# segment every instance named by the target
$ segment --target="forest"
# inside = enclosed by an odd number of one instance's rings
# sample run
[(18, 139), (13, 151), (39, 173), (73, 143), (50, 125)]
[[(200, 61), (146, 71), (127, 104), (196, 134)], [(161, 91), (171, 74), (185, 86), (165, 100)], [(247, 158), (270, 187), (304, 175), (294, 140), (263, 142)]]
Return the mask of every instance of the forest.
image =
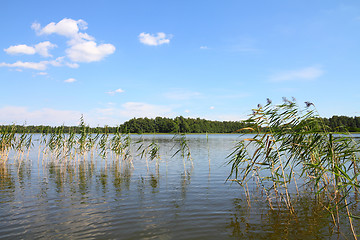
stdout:
[[(96, 133), (113, 133), (117, 132), (128, 133), (136, 133), (140, 134), (145, 133), (234, 133), (239, 132), (240, 129), (251, 126), (253, 124), (243, 121), (215, 121), (197, 118), (185, 118), (180, 116), (175, 118), (158, 117), (154, 118), (133, 118), (116, 127), (105, 126), (101, 127), (87, 127), (89, 131)], [(334, 116), (330, 118), (322, 118), (322, 122), (326, 125), (330, 132), (360, 132), (360, 117)], [(16, 132), (41, 133), (52, 133), (57, 132), (60, 127), (63, 132), (71, 132), (80, 133), (81, 129), (81, 126), (59, 126), (57, 127), (51, 126), (15, 125), (0, 125), (0, 131), (5, 131), (12, 129)]]

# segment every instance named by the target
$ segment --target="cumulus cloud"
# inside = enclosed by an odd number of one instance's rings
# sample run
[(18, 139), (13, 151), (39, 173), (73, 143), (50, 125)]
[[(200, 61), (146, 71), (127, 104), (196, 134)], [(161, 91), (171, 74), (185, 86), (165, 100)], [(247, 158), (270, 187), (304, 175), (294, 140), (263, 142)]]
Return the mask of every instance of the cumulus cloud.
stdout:
[(317, 78), (323, 75), (325, 73), (324, 72), (321, 68), (317, 67), (308, 67), (303, 69), (288, 71), (281, 72), (272, 76), (271, 76), (270, 80), (274, 82), (278, 82), (302, 80), (312, 80)]
[(108, 55), (109, 55), (115, 52), (115, 47), (111, 44), (103, 44), (97, 45), (96, 42), (92, 41), (86, 41), (84, 42), (75, 44), (66, 50), (67, 55), (72, 61), (77, 62), (90, 62), (99, 61), (101, 60)]
[(169, 44), (170, 42), (171, 35), (160, 32), (155, 35), (156, 34), (151, 34), (143, 32), (144, 33), (140, 33), (138, 37), (139, 37), (140, 42), (146, 45), (155, 46), (161, 45), (164, 44)]
[(8, 48), (3, 50), (8, 54), (12, 55), (19, 54), (23, 54), (32, 55), (36, 53), (36, 51), (34, 47), (28, 46), (24, 44), (19, 45), (11, 46)]
[(23, 44), (19, 45), (11, 46), (8, 48), (3, 50), (8, 54), (13, 55), (20, 54), (33, 55), (37, 53), (42, 56), (45, 57), (50, 57), (53, 55), (49, 54), (49, 50), (56, 47), (56, 45), (48, 41), (47, 41), (36, 44), (35, 46), (30, 46)]
[(34, 31), (35, 30), (38, 35), (47, 35), (56, 33), (57, 34), (70, 38), (74, 38), (78, 37), (79, 31), (82, 30), (86, 30), (87, 28), (87, 24), (84, 20), (80, 19), (81, 20), (75, 20), (67, 18), (65, 18), (58, 22), (59, 23), (52, 22), (47, 25), (43, 28), (42, 29), (40, 24), (36, 22), (33, 23), (31, 27)]
[(70, 78), (63, 81), (66, 83), (72, 83), (76, 81), (76, 79), (74, 78)]
[[(68, 46), (65, 51), (67, 55), (66, 57), (71, 60), (71, 62), (64, 60), (65, 57), (59, 57), (53, 60), (36, 62), (29, 61), (25, 62), (20, 60), (14, 63), (6, 63), (4, 62), (0, 63), (0, 67), (18, 68), (16, 70), (25, 69), (31, 69), (41, 71), (46, 70), (48, 66), (66, 66), (72, 68), (79, 68), (79, 62), (93, 62), (102, 60), (107, 56), (115, 52), (115, 46), (109, 43), (103, 44), (98, 44), (93, 37), (84, 32), (79, 32), (87, 29), (87, 24), (83, 19), (76, 20), (65, 18), (58, 22), (59, 23), (52, 22), (43, 27), (37, 22), (33, 23), (31, 27), (38, 35), (44, 35), (57, 34), (68, 38), (67, 44)], [(30, 55), (38, 54), (43, 57), (53, 57), (48, 51), (58, 46), (48, 41), (44, 41), (32, 46), (24, 44), (17, 45), (13, 45), (3, 50), (8, 54), (15, 55), (23, 54)]]
[(38, 35), (45, 35), (56, 34), (67, 37), (69, 39), (67, 43), (69, 47), (66, 51), (68, 58), (75, 62), (92, 62), (99, 61), (103, 59), (107, 56), (115, 52), (115, 46), (111, 44), (98, 44), (95, 42), (95, 38), (83, 32), (80, 32), (80, 30), (87, 30), (87, 24), (83, 19), (76, 20), (65, 18), (58, 22), (59, 23), (52, 22), (42, 28), (39, 23), (33, 23), (32, 28), (36, 31)]
[(49, 54), (49, 50), (54, 48), (58, 46), (57, 45), (50, 43), (52, 42), (46, 41), (44, 42), (42, 42), (34, 46), (35, 52), (44, 57), (53, 57), (51, 56), (53, 55)]

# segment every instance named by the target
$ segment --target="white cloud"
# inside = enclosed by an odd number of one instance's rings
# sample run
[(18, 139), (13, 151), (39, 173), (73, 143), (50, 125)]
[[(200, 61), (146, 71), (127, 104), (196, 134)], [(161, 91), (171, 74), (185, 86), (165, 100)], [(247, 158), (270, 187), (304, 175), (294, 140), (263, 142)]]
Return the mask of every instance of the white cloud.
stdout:
[(76, 79), (74, 78), (70, 78), (63, 81), (66, 83), (72, 83), (76, 81)]
[(44, 57), (52, 57), (51, 53), (50, 55), (49, 53), (49, 49), (51, 49), (57, 47), (57, 45), (50, 43), (52, 42), (46, 41), (44, 42), (42, 42), (34, 46), (35, 52)]
[(125, 92), (123, 89), (119, 88), (120, 89), (117, 89), (113, 91), (105, 92), (110, 95), (115, 95), (117, 93), (121, 93)]
[(36, 62), (26, 62), (18, 61), (14, 63), (3, 63), (5, 62), (0, 63), (0, 67), (8, 67), (23, 68), (36, 70), (40, 70), (41, 71), (46, 70), (48, 63), (48, 61)]
[(198, 98), (202, 96), (202, 94), (198, 92), (194, 92), (186, 90), (181, 89), (177, 89), (179, 90), (172, 91), (164, 94), (165, 97), (172, 100), (187, 100), (195, 98)]
[(40, 72), (36, 74), (39, 75), (44, 76), (49, 74), (46, 72)]
[(79, 66), (80, 65), (76, 63), (72, 63), (66, 62), (65, 65), (71, 68), (78, 68)]
[(299, 80), (312, 80), (317, 78), (323, 75), (324, 71), (321, 68), (317, 67), (308, 67), (303, 69), (288, 71), (281, 72), (272, 76), (270, 79), (271, 81), (276, 82), (290, 81)]
[(75, 62), (90, 62), (99, 61), (111, 54), (115, 53), (115, 46), (111, 44), (99, 44), (99, 45), (95, 42), (95, 38), (85, 33), (79, 31), (87, 29), (87, 24), (83, 19), (76, 20), (65, 18), (58, 22), (59, 23), (51, 22), (42, 29), (39, 23), (33, 23), (32, 27), (39, 35), (43, 35), (56, 34), (69, 38), (67, 43), (69, 47), (66, 49), (67, 57)]
[(3, 50), (8, 54), (12, 55), (19, 54), (23, 54), (32, 55), (36, 53), (36, 51), (34, 47), (28, 46), (24, 44), (19, 45), (11, 46), (8, 48)]
[[(45, 35), (56, 34), (67, 37), (68, 39), (67, 43), (68, 47), (65, 51), (68, 57), (72, 62), (64, 60), (65, 57), (59, 57), (53, 60), (36, 62), (25, 62), (20, 60), (14, 63), (6, 63), (4, 62), (0, 63), (0, 67), (18, 68), (16, 70), (25, 69), (30, 69), (42, 71), (46, 70), (48, 66), (57, 66), (55, 67), (66, 66), (72, 68), (78, 68), (79, 66), (78, 62), (90, 62), (99, 61), (103, 59), (107, 56), (115, 52), (115, 47), (111, 44), (98, 44), (95, 42), (95, 38), (80, 30), (87, 30), (87, 24), (83, 19), (76, 20), (65, 18), (58, 22), (59, 23), (52, 22), (42, 28), (40, 24), (36, 22), (32, 24), (31, 28), (39, 35)], [(24, 54), (31, 55), (38, 54), (44, 57), (53, 57), (48, 51), (58, 46), (48, 41), (44, 41), (32, 46), (24, 44), (10, 46), (3, 50), (8, 54), (14, 55), (19, 54)]]
[(39, 32), (41, 28), (41, 26), (38, 22), (34, 22), (31, 26), (31, 29), (35, 30), (39, 35)]
[(14, 123), (21, 124), (25, 123), (29, 125), (52, 125), (52, 126), (65, 124), (66, 125), (77, 125), (81, 115), (81, 113), (77, 111), (62, 110), (58, 110), (49, 108), (45, 108), (37, 110), (32, 111), (25, 107), (13, 106), (8, 106), (0, 108), (0, 124), (7, 124)]
[(211, 110), (215, 109), (215, 107), (213, 106), (211, 106), (210, 109)]
[(121, 93), (125, 91), (121, 89), (117, 89), (116, 91), (115, 89), (115, 93)]
[(187, 110), (183, 111), (186, 113), (190, 113), (190, 110), (185, 109)]
[(36, 22), (32, 24), (32, 28), (36, 31), (38, 35), (47, 35), (55, 33), (69, 38), (77, 38), (79, 33), (79, 30), (86, 30), (87, 28), (87, 24), (84, 20), (80, 19), (81, 20), (76, 20), (65, 18), (58, 22), (59, 23), (52, 22), (47, 25), (43, 28), (42, 29), (40, 24)]
[(34, 47), (23, 44), (19, 45), (11, 46), (8, 48), (3, 50), (8, 54), (13, 55), (20, 54), (33, 55), (37, 53), (42, 56), (45, 57), (50, 57), (53, 55), (49, 54), (49, 50), (57, 46), (48, 41), (44, 41), (46, 42), (41, 42), (35, 45)]
[(170, 42), (171, 35), (160, 32), (155, 35), (156, 34), (151, 34), (143, 32), (144, 33), (140, 33), (138, 37), (139, 37), (140, 42), (146, 45), (155, 46), (156, 46), (164, 44), (169, 44)]
[(84, 115), (85, 122), (91, 126), (104, 126), (105, 124), (115, 126), (134, 117), (145, 117), (154, 118), (158, 116), (167, 117), (173, 117), (170, 106), (147, 104), (149, 103), (135, 102), (127, 102), (117, 108), (112, 104), (103, 108), (94, 109), (87, 112), (83, 112), (70, 110), (61, 110), (49, 108), (44, 108), (32, 110), (27, 107), (21, 106), (7, 106), (0, 108), (0, 125), (16, 123), (16, 124), (39, 125), (45, 125), (58, 126), (64, 124), (69, 126), (78, 125), (81, 115)]
[(78, 43), (72, 46), (66, 50), (67, 55), (72, 61), (77, 62), (90, 62), (99, 61), (101, 60), (108, 55), (114, 53), (115, 49), (115, 47), (111, 44), (103, 44), (97, 45), (96, 42), (92, 41), (86, 41), (84, 42)]
[(48, 65), (58, 67), (66, 65), (74, 68), (78, 67), (78, 65), (76, 64), (72, 64), (65, 62), (64, 61), (64, 57), (60, 57), (50, 61), (30, 62), (26, 62), (18, 61), (14, 63), (3, 63), (5, 62), (0, 63), (0, 67), (20, 68), (37, 70), (42, 71), (46, 70)]
[(200, 46), (200, 49), (205, 50), (209, 48), (206, 46)]

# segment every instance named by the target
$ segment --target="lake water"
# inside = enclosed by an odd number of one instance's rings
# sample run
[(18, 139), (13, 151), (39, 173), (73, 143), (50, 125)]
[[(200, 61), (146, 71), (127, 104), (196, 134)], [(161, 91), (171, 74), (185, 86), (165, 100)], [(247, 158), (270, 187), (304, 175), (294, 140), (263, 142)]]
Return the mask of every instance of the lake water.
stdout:
[[(342, 229), (334, 229), (331, 218), (310, 198), (302, 197), (295, 203), (296, 217), (284, 209), (271, 210), (266, 202), (261, 196), (252, 198), (251, 208), (248, 206), (245, 195), (237, 183), (225, 182), (231, 170), (226, 160), (239, 136), (234, 134), (208, 135), (187, 135), (193, 162), (185, 160), (179, 155), (171, 157), (175, 152), (171, 135), (143, 135), (144, 140), (149, 143), (154, 137), (160, 146), (160, 159), (157, 166), (155, 159), (147, 165), (145, 159), (136, 156), (136, 147), (132, 148), (133, 160), (132, 164), (116, 161), (110, 154), (106, 160), (96, 157), (65, 166), (39, 154), (36, 143), (29, 154), (29, 159), (19, 163), (14, 154), (5, 165), (0, 164), (0, 239), (7, 239), (336, 239), (353, 238), (346, 221)], [(360, 233), (360, 222), (355, 222), (355, 226)], [(139, 139), (139, 135), (132, 135), (133, 142)], [(255, 186), (250, 186), (251, 191), (256, 191)]]

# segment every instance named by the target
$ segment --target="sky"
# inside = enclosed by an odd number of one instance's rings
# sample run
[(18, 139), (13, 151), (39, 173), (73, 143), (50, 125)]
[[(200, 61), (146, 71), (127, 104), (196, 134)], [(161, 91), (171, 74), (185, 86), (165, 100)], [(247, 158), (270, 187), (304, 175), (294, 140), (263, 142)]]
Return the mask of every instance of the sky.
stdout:
[(0, 79), (1, 83), (0, 106), (0, 124), (41, 125), (78, 125), (81, 115), (90, 126), (116, 126), (134, 117), (172, 117), (180, 116), (222, 121), (227, 120), (236, 121), (245, 119), (257, 105), (266, 103), (266, 98), (270, 98), (276, 104), (282, 102), (282, 97), (295, 98), (301, 107), (305, 101), (313, 102), (322, 118), (335, 115), (360, 116), (360, 2), (356, 0), (339, 1), (331, 0), (270, 0), (226, 0), (172, 1), (128, 0), (78, 1), (0, 0)]

